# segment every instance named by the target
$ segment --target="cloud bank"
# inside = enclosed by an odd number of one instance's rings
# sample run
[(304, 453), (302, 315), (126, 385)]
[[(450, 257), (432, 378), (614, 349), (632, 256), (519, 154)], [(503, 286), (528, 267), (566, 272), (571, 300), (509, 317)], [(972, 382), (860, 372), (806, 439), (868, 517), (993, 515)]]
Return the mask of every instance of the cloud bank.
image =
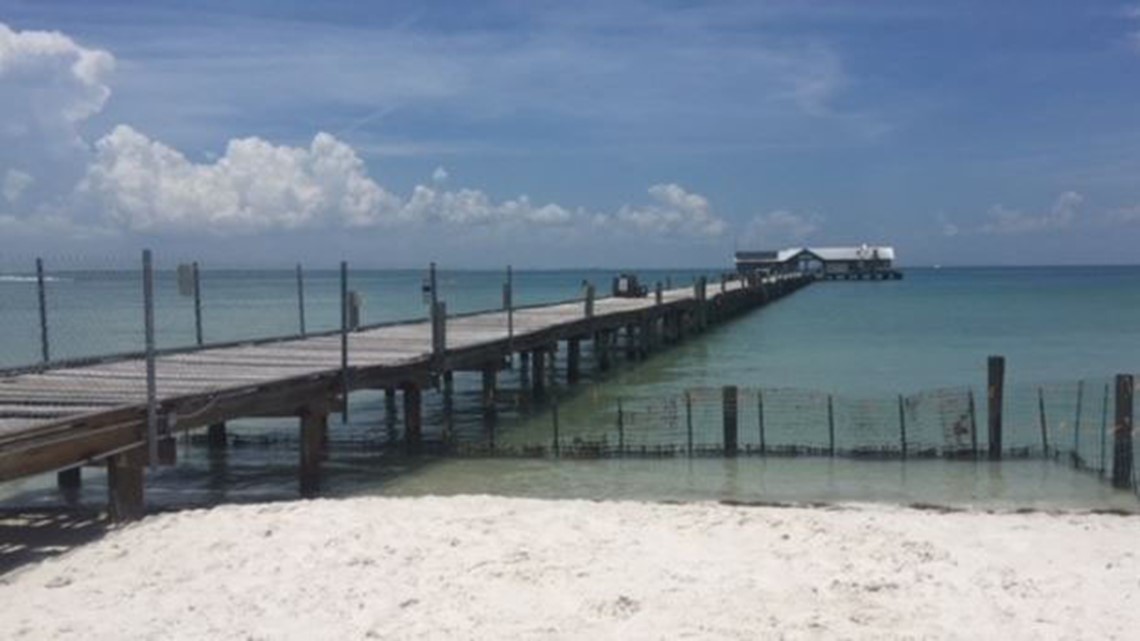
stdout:
[(111, 94), (108, 79), (116, 61), (109, 52), (82, 46), (59, 32), (15, 31), (0, 23), (0, 113), (5, 150), (0, 155), (0, 221), (6, 228), (41, 229), (56, 234), (68, 229), (98, 229), (128, 233), (243, 234), (309, 228), (365, 228), (401, 225), (439, 225), (451, 227), (558, 228), (693, 238), (721, 237), (729, 227), (705, 197), (670, 182), (650, 186), (646, 204), (627, 204), (612, 212), (593, 212), (552, 203), (535, 203), (526, 195), (501, 200), (474, 188), (447, 189), (451, 178), (444, 168), (436, 169), (428, 183), (415, 186), (405, 198), (378, 184), (355, 149), (329, 133), (318, 132), (306, 147), (281, 145), (256, 137), (229, 140), (220, 156), (196, 163), (180, 151), (123, 123), (90, 144), (80, 134), (80, 124), (100, 112)]

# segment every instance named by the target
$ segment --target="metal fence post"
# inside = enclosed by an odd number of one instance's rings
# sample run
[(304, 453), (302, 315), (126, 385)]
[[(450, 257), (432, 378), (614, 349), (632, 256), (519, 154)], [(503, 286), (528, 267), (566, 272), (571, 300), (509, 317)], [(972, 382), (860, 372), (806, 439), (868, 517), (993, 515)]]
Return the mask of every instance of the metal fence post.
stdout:
[(204, 345), (203, 335), (201, 305), (201, 295), (199, 265), (195, 260), (192, 264), (195, 324), (196, 334), (196, 341), (198, 346)]
[(158, 421), (157, 410), (156, 365), (154, 322), (153, 266), (151, 250), (145, 249), (142, 256), (143, 270), (144, 326), (146, 370), (146, 398), (147, 402), (146, 415), (147, 420), (146, 431), (149, 464), (153, 468), (158, 464)]
[(296, 269), (296, 280), (299, 321), (299, 326), (300, 334), (303, 338), (306, 334), (305, 309), (303, 281), (303, 269), (301, 264), (297, 262)]
[(348, 314), (348, 272), (347, 261), (341, 261), (340, 266), (341, 321), (341, 354), (342, 376), (342, 394), (343, 400), (342, 423), (347, 423), (349, 419), (349, 404), (348, 400), (350, 383), (349, 379), (348, 328), (349, 321)]
[(39, 317), (40, 321), (41, 352), (42, 360), (45, 363), (50, 361), (50, 355), (46, 300), (45, 278), (42, 258), (36, 258), (36, 270), (38, 294)]

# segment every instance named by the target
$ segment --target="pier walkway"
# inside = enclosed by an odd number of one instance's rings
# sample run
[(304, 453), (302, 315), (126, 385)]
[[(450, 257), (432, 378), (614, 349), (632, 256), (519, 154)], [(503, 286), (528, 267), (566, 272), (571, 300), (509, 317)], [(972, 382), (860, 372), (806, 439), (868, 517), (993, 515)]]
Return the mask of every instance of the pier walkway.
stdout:
[[(422, 390), (439, 386), (449, 396), (453, 371), (482, 371), (484, 407), (493, 409), (497, 373), (513, 364), (516, 354), (521, 367), (534, 369), (529, 379), (533, 394), (540, 397), (549, 378), (548, 358), (564, 343), (568, 383), (578, 380), (582, 341), (591, 341), (596, 367), (606, 369), (619, 351), (631, 359), (643, 358), (650, 350), (676, 342), (713, 324), (792, 292), (811, 281), (797, 273), (746, 281), (726, 279), (711, 286), (703, 279), (691, 287), (652, 292), (645, 298), (594, 298), (592, 289), (579, 301), (451, 316), (441, 304), (431, 319), (324, 333), (301, 338), (271, 339), (158, 352), (149, 360), (145, 354), (44, 365), (0, 372), (0, 481), (59, 470), (61, 484), (78, 483), (79, 466), (106, 461), (112, 518), (127, 519), (141, 515), (146, 464), (172, 461), (175, 432), (196, 429), (224, 430), (224, 421), (252, 417), (299, 417), (301, 426), (300, 471), (302, 492), (318, 487), (321, 452), (328, 430), (328, 415), (345, 407), (347, 393), (356, 390), (385, 390), (392, 405), (400, 391), (404, 406), (404, 441), (415, 452), (422, 440)], [(153, 361), (153, 385), (148, 385), (148, 368)]]

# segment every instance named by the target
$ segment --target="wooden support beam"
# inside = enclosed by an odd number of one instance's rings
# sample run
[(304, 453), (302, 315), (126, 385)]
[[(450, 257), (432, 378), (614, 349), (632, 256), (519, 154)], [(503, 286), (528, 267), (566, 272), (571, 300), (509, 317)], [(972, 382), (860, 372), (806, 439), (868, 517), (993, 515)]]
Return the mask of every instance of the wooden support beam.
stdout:
[(453, 372), (449, 370), (442, 373), (442, 390), (444, 413), (451, 414), (454, 408), (454, 379)]
[(574, 384), (578, 382), (580, 378), (580, 339), (576, 337), (567, 340), (567, 383)]
[(108, 508), (110, 520), (114, 522), (125, 522), (140, 519), (145, 514), (144, 491), (145, 467), (148, 453), (144, 447), (134, 447), (125, 451), (107, 457)]
[(529, 352), (524, 351), (519, 353), (519, 373), (520, 383), (524, 388), (528, 385), (530, 378), (530, 356)]
[(73, 491), (79, 489), (82, 484), (81, 467), (68, 468), (57, 473), (57, 486), (62, 491)]
[(384, 389), (385, 405), (385, 410), (386, 418), (394, 420), (398, 412), (397, 405), (396, 388), (392, 387), (388, 387)]
[(303, 410), (300, 417), (300, 440), (299, 483), (301, 495), (306, 497), (315, 495), (320, 490), (320, 465), (323, 457), (324, 441), (328, 424), (328, 414), (326, 409), (313, 407)]
[(611, 361), (609, 331), (601, 330), (594, 333), (594, 348), (596, 365), (598, 370), (602, 372), (607, 371), (610, 367)]
[(532, 367), (532, 393), (537, 398), (541, 398), (545, 393), (546, 376), (545, 359), (546, 355), (544, 349), (538, 349), (533, 351), (531, 357)]
[(412, 453), (418, 452), (422, 445), (422, 390), (417, 384), (405, 384), (403, 388), (405, 428), (405, 442), (408, 451)]
[(216, 451), (223, 450), (227, 447), (228, 441), (226, 423), (223, 421), (209, 425), (207, 435), (207, 439), (208, 449)]
[(487, 364), (482, 371), (482, 407), (485, 414), (491, 414), (495, 413), (497, 389), (497, 373), (498, 367), (494, 364)]

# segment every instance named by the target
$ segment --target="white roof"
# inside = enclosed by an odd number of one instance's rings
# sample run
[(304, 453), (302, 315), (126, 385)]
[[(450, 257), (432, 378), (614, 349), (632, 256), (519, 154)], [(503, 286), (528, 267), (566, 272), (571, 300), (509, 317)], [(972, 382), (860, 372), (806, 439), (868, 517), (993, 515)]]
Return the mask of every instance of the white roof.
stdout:
[(777, 255), (777, 260), (782, 263), (803, 251), (808, 251), (825, 261), (852, 260), (869, 260), (877, 257), (881, 260), (894, 260), (894, 248), (889, 246), (873, 246), (864, 244), (860, 246), (850, 247), (802, 247), (780, 250)]

